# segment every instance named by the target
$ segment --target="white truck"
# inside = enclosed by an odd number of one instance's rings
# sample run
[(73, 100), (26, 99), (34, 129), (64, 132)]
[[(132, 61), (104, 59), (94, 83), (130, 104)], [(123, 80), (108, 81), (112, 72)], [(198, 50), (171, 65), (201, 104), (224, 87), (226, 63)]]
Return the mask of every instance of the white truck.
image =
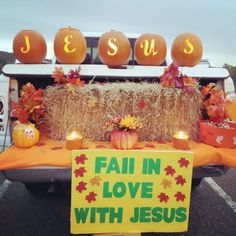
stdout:
[[(45, 87), (48, 83), (52, 83), (51, 74), (54, 70), (56, 65), (54, 63), (48, 64), (8, 64), (4, 66), (3, 73), (0, 78), (0, 136), (0, 141), (3, 150), (7, 146), (11, 145), (11, 124), (9, 116), (10, 102), (17, 99), (18, 92), (22, 85), (27, 82), (31, 82), (38, 87)], [(122, 78), (130, 79), (141, 78), (155, 79), (162, 74), (166, 64), (157, 67), (149, 66), (143, 66), (135, 65), (134, 56), (133, 54), (128, 66), (124, 69), (111, 69), (106, 66), (99, 63), (97, 55), (97, 44), (99, 37), (87, 37), (88, 52), (91, 56), (92, 60), (89, 61), (94, 64), (84, 64), (80, 65), (82, 78), (89, 79), (98, 79), (105, 78), (109, 80), (122, 80)], [(9, 181), (19, 181), (23, 182), (28, 190), (34, 193), (46, 192), (53, 183), (58, 182), (70, 182), (71, 178), (71, 169), (69, 168), (50, 167), (46, 166), (42, 167), (36, 166), (31, 168), (7, 170), (2, 172)], [(229, 75), (229, 72), (224, 68), (213, 67), (209, 60), (203, 60), (199, 65), (191, 68), (189, 67), (185, 67), (181, 68), (182, 72), (190, 76), (198, 78), (202, 84), (206, 84), (210, 82), (214, 82), (221, 86), (225, 91), (230, 93), (231, 97), (235, 96), (234, 84)], [(200, 184), (202, 178), (212, 176), (219, 176), (223, 174), (229, 169), (225, 166), (212, 163), (210, 165), (194, 168), (193, 175), (192, 186), (195, 187)], [(62, 65), (65, 71), (72, 69), (79, 65)], [(131, 46), (133, 46), (136, 38), (130, 38)]]

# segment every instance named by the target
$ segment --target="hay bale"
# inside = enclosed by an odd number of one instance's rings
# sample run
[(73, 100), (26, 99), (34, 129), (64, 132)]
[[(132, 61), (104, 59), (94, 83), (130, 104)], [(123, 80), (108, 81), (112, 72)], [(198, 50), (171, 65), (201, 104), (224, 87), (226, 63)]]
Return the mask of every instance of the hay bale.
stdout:
[[(157, 84), (143, 82), (143, 83), (126, 82), (126, 83), (89, 84), (84, 87), (70, 86), (65, 85), (61, 86), (50, 86), (46, 88), (43, 103), (47, 110), (46, 119), (50, 128), (50, 134), (53, 139), (64, 139), (68, 130), (73, 124), (77, 124), (84, 135), (84, 137), (95, 140), (109, 140), (109, 135), (104, 128), (106, 121), (110, 118), (115, 116), (131, 114), (140, 117), (144, 125), (143, 129), (139, 131), (139, 136), (140, 140), (149, 140), (170, 141), (174, 132), (178, 130), (184, 130), (188, 132), (193, 140), (196, 140), (198, 135), (198, 122), (200, 117), (201, 97), (200, 92), (196, 89), (190, 93), (181, 89), (171, 88), (164, 88)], [(140, 100), (143, 104), (143, 106), (140, 105)]]

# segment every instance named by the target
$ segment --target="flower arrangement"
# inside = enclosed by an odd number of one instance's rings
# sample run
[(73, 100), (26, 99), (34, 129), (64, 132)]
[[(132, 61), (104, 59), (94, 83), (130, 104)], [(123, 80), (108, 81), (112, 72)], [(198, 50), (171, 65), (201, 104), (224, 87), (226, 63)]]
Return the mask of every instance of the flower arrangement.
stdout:
[(72, 84), (80, 86), (84, 86), (85, 82), (86, 81), (81, 80), (80, 77), (80, 67), (77, 68), (79, 69), (71, 70), (66, 74), (65, 75), (64, 71), (62, 67), (55, 67), (55, 71), (53, 71), (52, 76), (52, 77), (54, 80), (55, 84), (59, 85)]
[(106, 127), (109, 127), (111, 132), (111, 144), (114, 148), (126, 150), (134, 148), (138, 141), (138, 135), (136, 131), (138, 129), (143, 127), (139, 117), (136, 117), (132, 115), (127, 115), (122, 118), (123, 117), (115, 117), (112, 119), (106, 122)]
[(44, 93), (42, 89), (37, 89), (30, 83), (25, 84), (27, 85), (23, 85), (22, 89), (20, 91), (20, 97), (18, 102), (12, 102), (11, 107), (12, 107), (11, 114), (10, 112), (11, 117), (17, 118), (21, 123), (26, 123), (30, 121), (34, 121), (36, 124), (40, 124), (41, 119), (44, 115), (45, 111), (42, 105), (42, 101)]
[(198, 87), (198, 82), (195, 78), (189, 77), (186, 75), (182, 74), (182, 72), (180, 71), (178, 66), (174, 63), (173, 62), (170, 66), (166, 67), (163, 74), (160, 78), (160, 84), (164, 87), (178, 88), (183, 89), (189, 92)]
[(236, 145), (235, 139), (236, 123), (228, 122), (227, 107), (231, 102), (226, 96), (225, 92), (220, 88), (217, 87), (215, 83), (210, 83), (201, 89), (201, 93), (203, 97), (203, 117), (207, 121), (200, 121), (200, 138), (203, 143), (217, 147), (230, 148), (234, 148)]
[(209, 84), (205, 86), (201, 89), (201, 93), (203, 97), (203, 118), (209, 119), (212, 122), (216, 124), (217, 123), (221, 123), (227, 118), (226, 113), (226, 105), (230, 103), (230, 102), (229, 98), (228, 100), (224, 91), (218, 87), (217, 87), (215, 83), (209, 83)]
[(123, 118), (119, 116), (113, 118), (107, 121), (105, 125), (106, 127), (107, 128), (111, 130), (128, 131), (134, 131), (143, 127), (143, 125), (141, 122), (139, 117), (136, 117), (132, 115), (127, 115), (123, 117)]

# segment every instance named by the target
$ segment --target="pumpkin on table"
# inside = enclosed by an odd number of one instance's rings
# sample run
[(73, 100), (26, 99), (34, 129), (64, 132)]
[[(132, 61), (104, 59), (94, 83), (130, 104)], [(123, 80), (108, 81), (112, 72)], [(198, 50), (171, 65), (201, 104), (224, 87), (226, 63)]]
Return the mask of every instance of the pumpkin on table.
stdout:
[(13, 134), (12, 134), (15, 145), (21, 148), (28, 148), (34, 145), (38, 142), (39, 138), (39, 132), (35, 125), (29, 122), (30, 123), (17, 123), (15, 127), (13, 129)]
[(110, 139), (112, 147), (119, 149), (126, 150), (134, 148), (138, 141), (138, 138), (137, 129), (142, 128), (143, 126), (141, 122), (139, 117), (136, 117), (132, 115), (125, 115), (123, 118), (119, 116), (114, 117), (114, 118), (107, 121), (106, 123), (106, 127), (109, 128), (109, 126), (112, 130), (111, 135), (111, 139)]
[(111, 143), (114, 148), (124, 150), (128, 150), (134, 148), (138, 141), (138, 136), (137, 132), (133, 131), (125, 131), (113, 130), (111, 134)]
[(112, 31), (104, 33), (103, 33), (99, 40), (98, 45), (98, 50), (99, 56), (102, 62), (107, 65), (110, 66), (120, 66), (126, 64), (129, 58), (131, 52), (131, 48), (130, 43), (127, 37), (122, 32), (116, 31)]
[(29, 64), (37, 64), (42, 63), (46, 56), (47, 51), (47, 47), (46, 42), (44, 38), (41, 34), (36, 31), (32, 30), (21, 30), (15, 37), (13, 41), (13, 52), (17, 60), (18, 60), (22, 63)]

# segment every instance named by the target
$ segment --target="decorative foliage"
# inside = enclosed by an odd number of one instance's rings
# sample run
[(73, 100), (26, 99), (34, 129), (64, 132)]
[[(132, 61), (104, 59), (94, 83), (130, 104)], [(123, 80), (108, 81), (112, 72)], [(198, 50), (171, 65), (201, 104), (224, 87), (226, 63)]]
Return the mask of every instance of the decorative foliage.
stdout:
[(174, 63), (172, 63), (169, 67), (165, 68), (163, 75), (160, 78), (160, 83), (163, 87), (167, 87), (178, 88), (183, 89), (189, 92), (193, 91), (194, 89), (198, 87), (198, 83), (196, 79), (191, 77), (186, 76), (188, 75), (183, 75), (179, 69), (179, 67)]
[[(68, 83), (71, 84), (77, 85), (83, 87), (85, 83), (85, 81), (81, 80), (80, 77), (80, 67), (77, 68), (79, 69), (71, 70), (67, 73), (69, 74), (65, 74), (63, 68), (61, 67), (55, 67), (55, 70), (52, 75), (52, 78), (54, 78), (54, 82), (58, 85), (63, 85)], [(71, 90), (70, 88), (67, 89)]]
[(42, 104), (44, 91), (41, 89), (36, 90), (36, 89), (31, 83), (27, 83), (27, 84), (23, 86), (20, 92), (20, 97), (18, 103), (12, 101), (12, 105), (11, 116), (18, 119), (21, 123), (25, 123), (29, 121), (29, 120), (33, 121), (37, 124), (39, 123), (45, 112), (44, 108)]
[(113, 131), (114, 130), (131, 131), (133, 131), (143, 127), (142, 123), (141, 122), (139, 117), (136, 117), (132, 115), (127, 115), (123, 117), (123, 118), (119, 116), (109, 120), (109, 121), (106, 122), (106, 127), (111, 127)]
[(203, 97), (203, 106), (204, 104), (203, 111), (203, 116), (211, 121), (215, 123), (219, 123), (224, 121), (226, 117), (225, 109), (226, 105), (230, 102), (226, 97), (226, 95), (223, 90), (217, 87), (215, 83), (210, 83), (206, 86), (205, 86), (201, 89), (201, 93)]

